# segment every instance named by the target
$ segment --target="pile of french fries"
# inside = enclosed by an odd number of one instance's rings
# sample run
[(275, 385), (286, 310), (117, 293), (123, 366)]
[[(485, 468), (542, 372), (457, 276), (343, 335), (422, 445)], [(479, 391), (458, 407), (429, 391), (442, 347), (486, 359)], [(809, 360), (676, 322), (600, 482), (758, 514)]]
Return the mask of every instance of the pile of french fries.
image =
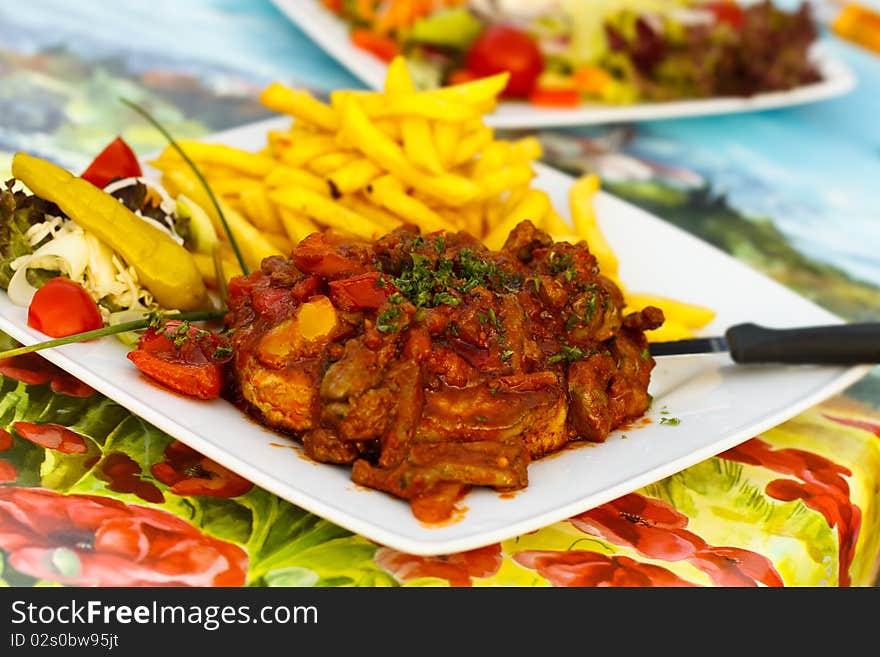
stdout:
[[(491, 249), (500, 249), (512, 228), (526, 218), (559, 241), (586, 241), (602, 272), (619, 283), (617, 257), (602, 234), (594, 213), (594, 197), (600, 186), (595, 174), (576, 179), (569, 193), (570, 224), (556, 211), (547, 193), (532, 186), (535, 162), (543, 155), (539, 140), (531, 136), (512, 141), (497, 138), (483, 118), (494, 109), (507, 81), (507, 73), (441, 89), (417, 91), (403, 57), (390, 63), (383, 91), (333, 91), (327, 104), (309, 93), (274, 82), (262, 92), (260, 100), (268, 109), (293, 117), (289, 130), (268, 131), (266, 147), (256, 153), (224, 145), (185, 140), (179, 145), (196, 162), (218, 200), (228, 226), (248, 267), (255, 270), (268, 255), (289, 254), (294, 245), (313, 232), (329, 228), (371, 240), (407, 222), (419, 226), (423, 232), (465, 230), (479, 237)], [(204, 187), (174, 149), (169, 147), (151, 164), (161, 172), (163, 185), (171, 195), (186, 195), (209, 215), (217, 232), (224, 275), (238, 275), (241, 270), (231, 251), (225, 229)], [(624, 291), (629, 311), (656, 304), (667, 312), (666, 325), (648, 335), (653, 340), (673, 340), (691, 336), (715, 317), (710, 309), (670, 299)], [(196, 258), (207, 284), (217, 286), (215, 260), (209, 253), (196, 253)]]

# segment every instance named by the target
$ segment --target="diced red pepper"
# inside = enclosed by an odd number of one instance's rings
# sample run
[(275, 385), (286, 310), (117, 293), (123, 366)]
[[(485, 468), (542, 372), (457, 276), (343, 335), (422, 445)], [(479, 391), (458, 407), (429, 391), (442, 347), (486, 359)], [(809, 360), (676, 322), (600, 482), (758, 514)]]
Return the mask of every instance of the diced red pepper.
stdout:
[(114, 179), (142, 176), (142, 170), (138, 160), (133, 151), (121, 137), (117, 137), (104, 148), (83, 173), (81, 177), (102, 189)]
[(217, 348), (223, 343), (216, 333), (177, 321), (167, 321), (162, 332), (151, 328), (141, 338), (136, 349), (128, 353), (128, 357), (143, 373), (169, 388), (186, 395), (203, 399), (214, 399), (220, 397), (224, 381), (224, 359), (217, 359)]
[(330, 298), (336, 308), (347, 311), (372, 310), (379, 308), (395, 290), (389, 280), (378, 272), (369, 272), (358, 276), (329, 282)]
[(714, 15), (717, 23), (726, 23), (736, 29), (741, 27), (745, 18), (745, 12), (734, 0), (722, 0), (721, 1), (710, 3), (707, 7)]
[(393, 60), (399, 53), (398, 47), (392, 38), (377, 33), (365, 28), (358, 28), (351, 31), (351, 39), (354, 44), (360, 48), (376, 56), (384, 61), (389, 62)]
[(327, 234), (315, 232), (309, 235), (293, 248), (292, 257), (297, 268), (302, 272), (330, 279), (347, 277), (366, 272), (368, 268), (355, 254), (340, 253), (337, 249), (337, 245)]
[(545, 107), (568, 108), (576, 107), (580, 104), (581, 100), (580, 92), (575, 89), (561, 88), (556, 89), (552, 88), (546, 88), (533, 91), (529, 99), (532, 104)]

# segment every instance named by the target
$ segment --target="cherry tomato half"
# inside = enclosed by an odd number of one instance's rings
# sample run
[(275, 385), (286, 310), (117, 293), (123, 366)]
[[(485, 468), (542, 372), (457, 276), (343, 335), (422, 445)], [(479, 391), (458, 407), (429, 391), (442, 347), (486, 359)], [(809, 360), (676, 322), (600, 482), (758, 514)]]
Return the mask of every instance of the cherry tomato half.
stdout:
[(116, 137), (92, 162), (83, 173), (81, 177), (102, 189), (113, 180), (119, 178), (138, 177), (142, 175), (142, 170), (136, 156), (130, 147), (120, 137)]
[(534, 39), (522, 30), (507, 26), (500, 25), (488, 28), (473, 42), (466, 55), (465, 64), (467, 69), (479, 77), (484, 77), (508, 71), (510, 76), (504, 95), (508, 97), (523, 98), (529, 96), (544, 68), (543, 57)]
[(104, 323), (96, 303), (84, 288), (72, 280), (62, 277), (56, 277), (51, 279), (35, 292), (28, 311), (28, 325), (51, 337), (61, 337), (101, 328)]

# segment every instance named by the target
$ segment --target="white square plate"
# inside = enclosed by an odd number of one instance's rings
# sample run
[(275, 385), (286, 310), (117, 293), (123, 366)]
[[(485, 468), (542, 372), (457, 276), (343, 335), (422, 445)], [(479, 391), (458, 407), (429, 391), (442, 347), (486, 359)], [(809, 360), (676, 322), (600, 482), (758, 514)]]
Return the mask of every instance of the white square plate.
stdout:
[[(787, 107), (829, 99), (848, 93), (855, 87), (856, 81), (851, 71), (818, 44), (811, 53), (824, 79), (818, 82), (786, 91), (761, 93), (751, 97), (732, 97), (632, 104), (628, 105), (587, 104), (574, 108), (544, 108), (525, 102), (503, 101), (494, 113), (486, 117), (486, 123), (494, 127), (507, 129), (569, 126), (664, 119), (743, 112)], [(335, 59), (371, 89), (381, 89), (385, 81), (386, 63), (354, 45), (349, 38), (349, 27), (317, 0), (272, 0), (276, 7)]]
[[(742, 442), (782, 422), (853, 383), (868, 372), (871, 367), (739, 366), (722, 354), (659, 359), (649, 390), (655, 397), (647, 426), (612, 434), (606, 442), (563, 451), (529, 465), (529, 487), (508, 497), (484, 488), (467, 494), (459, 520), (442, 526), (424, 526), (413, 516), (408, 502), (350, 483), (349, 468), (315, 463), (304, 457), (296, 444), (257, 424), (226, 401), (199, 401), (168, 393), (146, 380), (125, 357), (126, 348), (113, 338), (41, 351), (46, 358), (166, 432), (273, 493), (354, 532), (398, 550), (422, 555), (451, 553), (471, 549), (537, 529), (606, 502), (679, 471)], [(595, 201), (598, 219), (621, 264), (621, 279), (628, 289), (665, 295), (714, 308), (718, 315), (706, 334), (718, 333), (733, 324), (749, 320), (776, 327), (837, 323), (838, 318), (713, 247), (651, 215), (608, 194), (600, 193)], [(267, 129), (288, 126), (288, 120), (273, 119), (215, 135), (210, 140), (253, 150), (264, 147)], [(26, 309), (14, 305), (0, 293), (0, 328), (27, 345), (46, 338), (26, 325)], [(549, 192), (557, 209), (565, 215), (571, 177), (541, 165), (534, 185)], [(680, 417), (679, 425), (660, 424), (663, 417)]]

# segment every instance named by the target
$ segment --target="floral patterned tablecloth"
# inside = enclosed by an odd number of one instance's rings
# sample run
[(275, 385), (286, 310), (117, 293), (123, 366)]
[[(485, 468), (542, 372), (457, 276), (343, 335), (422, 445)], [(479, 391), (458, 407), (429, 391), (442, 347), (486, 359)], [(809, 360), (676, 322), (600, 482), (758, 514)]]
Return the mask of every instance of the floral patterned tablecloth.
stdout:
[[(880, 380), (876, 371), (845, 392), (724, 453), (614, 501), (535, 532), (461, 554), (432, 557), (408, 555), (380, 546), (289, 504), (180, 443), (34, 354), (0, 362), (0, 583), (9, 585), (188, 586), (874, 586), (880, 566)], [(725, 250), (845, 318), (855, 320), (880, 319), (880, 264), (874, 250), (880, 236), (880, 204), (870, 183), (879, 177), (880, 60), (851, 46), (829, 42), (859, 75), (859, 89), (843, 99), (778, 112), (540, 133), (549, 162), (569, 171), (597, 171), (608, 189)], [(118, 133), (144, 153), (162, 146), (161, 138), (114, 102), (121, 94), (147, 105), (178, 135), (194, 137), (266, 116), (255, 96), (264, 83), (279, 78), (321, 90), (358, 85), (265, 2), (226, 1), (123, 3), (109, 14), (99, 4), (35, 0), (25, 9), (0, 6), (0, 169), (16, 149), (43, 155), (76, 170)]]

